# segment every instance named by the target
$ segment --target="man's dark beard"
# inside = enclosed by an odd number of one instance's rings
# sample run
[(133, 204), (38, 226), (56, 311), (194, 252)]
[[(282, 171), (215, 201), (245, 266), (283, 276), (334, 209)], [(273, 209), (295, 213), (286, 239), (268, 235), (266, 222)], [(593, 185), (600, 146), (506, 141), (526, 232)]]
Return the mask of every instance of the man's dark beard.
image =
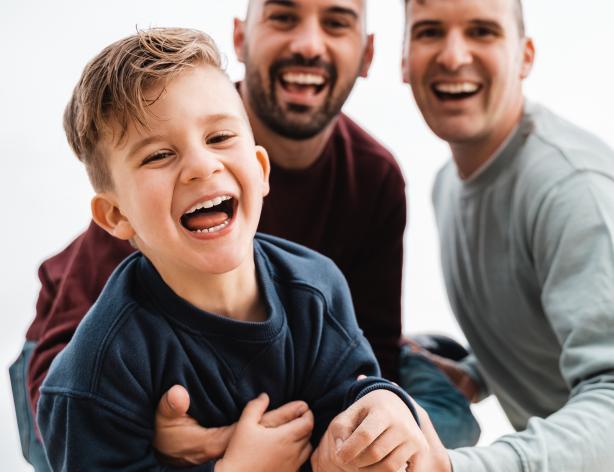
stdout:
[[(263, 123), (274, 132), (289, 139), (300, 140), (308, 139), (321, 132), (340, 111), (353, 86), (353, 82), (334, 97), (333, 93), (337, 80), (337, 72), (335, 67), (316, 58), (309, 60), (300, 55), (295, 55), (291, 58), (279, 60), (272, 64), (269, 69), (269, 76), (270, 86), (267, 92), (256, 68), (246, 67), (246, 75), (245, 79), (249, 103), (254, 112)], [(328, 74), (327, 95), (322, 106), (316, 109), (298, 104), (290, 104), (287, 111), (281, 108), (277, 101), (275, 89), (281, 70), (289, 66), (310, 67), (317, 67), (325, 70)], [(289, 117), (290, 113), (305, 114), (311, 118), (304, 122), (297, 122)], [(250, 64), (247, 59), (246, 64)]]

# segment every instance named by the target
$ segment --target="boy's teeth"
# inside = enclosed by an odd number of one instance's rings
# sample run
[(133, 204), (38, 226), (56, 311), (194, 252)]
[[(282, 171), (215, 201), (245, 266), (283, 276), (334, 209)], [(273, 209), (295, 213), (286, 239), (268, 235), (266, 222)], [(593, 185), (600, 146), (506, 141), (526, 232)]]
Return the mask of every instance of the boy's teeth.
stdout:
[(477, 84), (469, 82), (464, 82), (460, 83), (442, 83), (436, 84), (435, 88), (439, 92), (451, 94), (466, 93), (472, 93), (477, 91), (479, 87)]
[(282, 78), (285, 82), (300, 85), (322, 85), (325, 81), (324, 77), (320, 75), (316, 74), (306, 73), (299, 73), (287, 72), (282, 75)]
[(196, 211), (202, 208), (210, 208), (218, 205), (224, 201), (231, 199), (232, 197), (226, 195), (222, 195), (224, 196), (219, 196), (212, 199), (201, 202), (195, 205), (188, 210), (185, 214), (188, 214)]
[(230, 219), (229, 219), (218, 225), (208, 228), (206, 228), (195, 230), (195, 232), (202, 233), (210, 233), (218, 231), (222, 229), (228, 225), (230, 221)]

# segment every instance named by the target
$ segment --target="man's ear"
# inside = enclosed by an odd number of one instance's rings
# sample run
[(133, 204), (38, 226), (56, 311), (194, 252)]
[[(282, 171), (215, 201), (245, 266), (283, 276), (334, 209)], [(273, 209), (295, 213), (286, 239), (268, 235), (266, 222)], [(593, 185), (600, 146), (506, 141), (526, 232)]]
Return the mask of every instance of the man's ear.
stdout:
[(127, 218), (121, 212), (114, 195), (110, 192), (97, 193), (92, 199), (91, 204), (91, 210), (94, 221), (101, 227), (113, 236), (123, 240), (130, 240), (135, 236), (135, 232)]
[(520, 75), (521, 79), (526, 79), (529, 75), (532, 69), (535, 57), (535, 47), (532, 38), (527, 38), (523, 39), (524, 43), (522, 54), (522, 61), (520, 71)]
[(256, 148), (256, 157), (261, 167), (263, 174), (262, 173), (263, 179), (263, 197), (269, 194), (270, 188), (269, 183), (270, 167), (270, 163), (267, 151), (264, 147), (258, 145), (254, 148)]
[(373, 60), (374, 54), (374, 34), (367, 34), (367, 42), (363, 54), (363, 60), (361, 68), (359, 73), (360, 77), (367, 78), (369, 70)]
[(245, 59), (244, 56), (245, 28), (245, 21), (239, 20), (238, 18), (234, 18), (233, 22), (234, 26), (233, 33), (233, 40), (235, 52), (237, 59), (243, 64)]

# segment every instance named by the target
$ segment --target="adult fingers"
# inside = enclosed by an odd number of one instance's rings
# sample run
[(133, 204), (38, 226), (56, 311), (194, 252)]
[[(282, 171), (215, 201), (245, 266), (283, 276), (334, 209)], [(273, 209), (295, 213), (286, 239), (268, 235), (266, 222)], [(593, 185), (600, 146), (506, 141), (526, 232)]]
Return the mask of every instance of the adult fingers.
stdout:
[(276, 409), (267, 412), (262, 416), (261, 425), (267, 427), (277, 427), (287, 423), (303, 415), (309, 408), (306, 402), (302, 401), (293, 401), (283, 405)]
[(170, 419), (178, 418), (183, 416), (187, 413), (190, 403), (189, 395), (186, 389), (180, 385), (174, 385), (163, 395), (159, 403), (155, 414), (161, 419), (165, 418)]
[(336, 435), (333, 429), (333, 436), (339, 445), (337, 449), (337, 454), (342, 463), (347, 463), (351, 462), (368, 448), (385, 432), (388, 427), (388, 423), (381, 415), (376, 412), (371, 412), (366, 416), (343, 442), (339, 443), (338, 439), (342, 439), (342, 436)]

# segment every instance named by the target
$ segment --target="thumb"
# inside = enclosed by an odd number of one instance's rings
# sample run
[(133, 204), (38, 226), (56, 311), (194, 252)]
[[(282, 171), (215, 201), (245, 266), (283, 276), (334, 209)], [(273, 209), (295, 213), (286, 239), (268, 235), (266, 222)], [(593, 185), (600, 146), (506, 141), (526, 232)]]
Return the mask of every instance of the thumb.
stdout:
[(182, 417), (187, 413), (190, 403), (190, 398), (186, 389), (180, 385), (174, 385), (163, 395), (160, 401), (156, 412), (158, 416), (161, 416), (169, 419)]
[(258, 397), (248, 402), (242, 412), (239, 422), (249, 421), (250, 422), (260, 423), (263, 416), (266, 411), (269, 404), (269, 396), (265, 393), (261, 393)]

